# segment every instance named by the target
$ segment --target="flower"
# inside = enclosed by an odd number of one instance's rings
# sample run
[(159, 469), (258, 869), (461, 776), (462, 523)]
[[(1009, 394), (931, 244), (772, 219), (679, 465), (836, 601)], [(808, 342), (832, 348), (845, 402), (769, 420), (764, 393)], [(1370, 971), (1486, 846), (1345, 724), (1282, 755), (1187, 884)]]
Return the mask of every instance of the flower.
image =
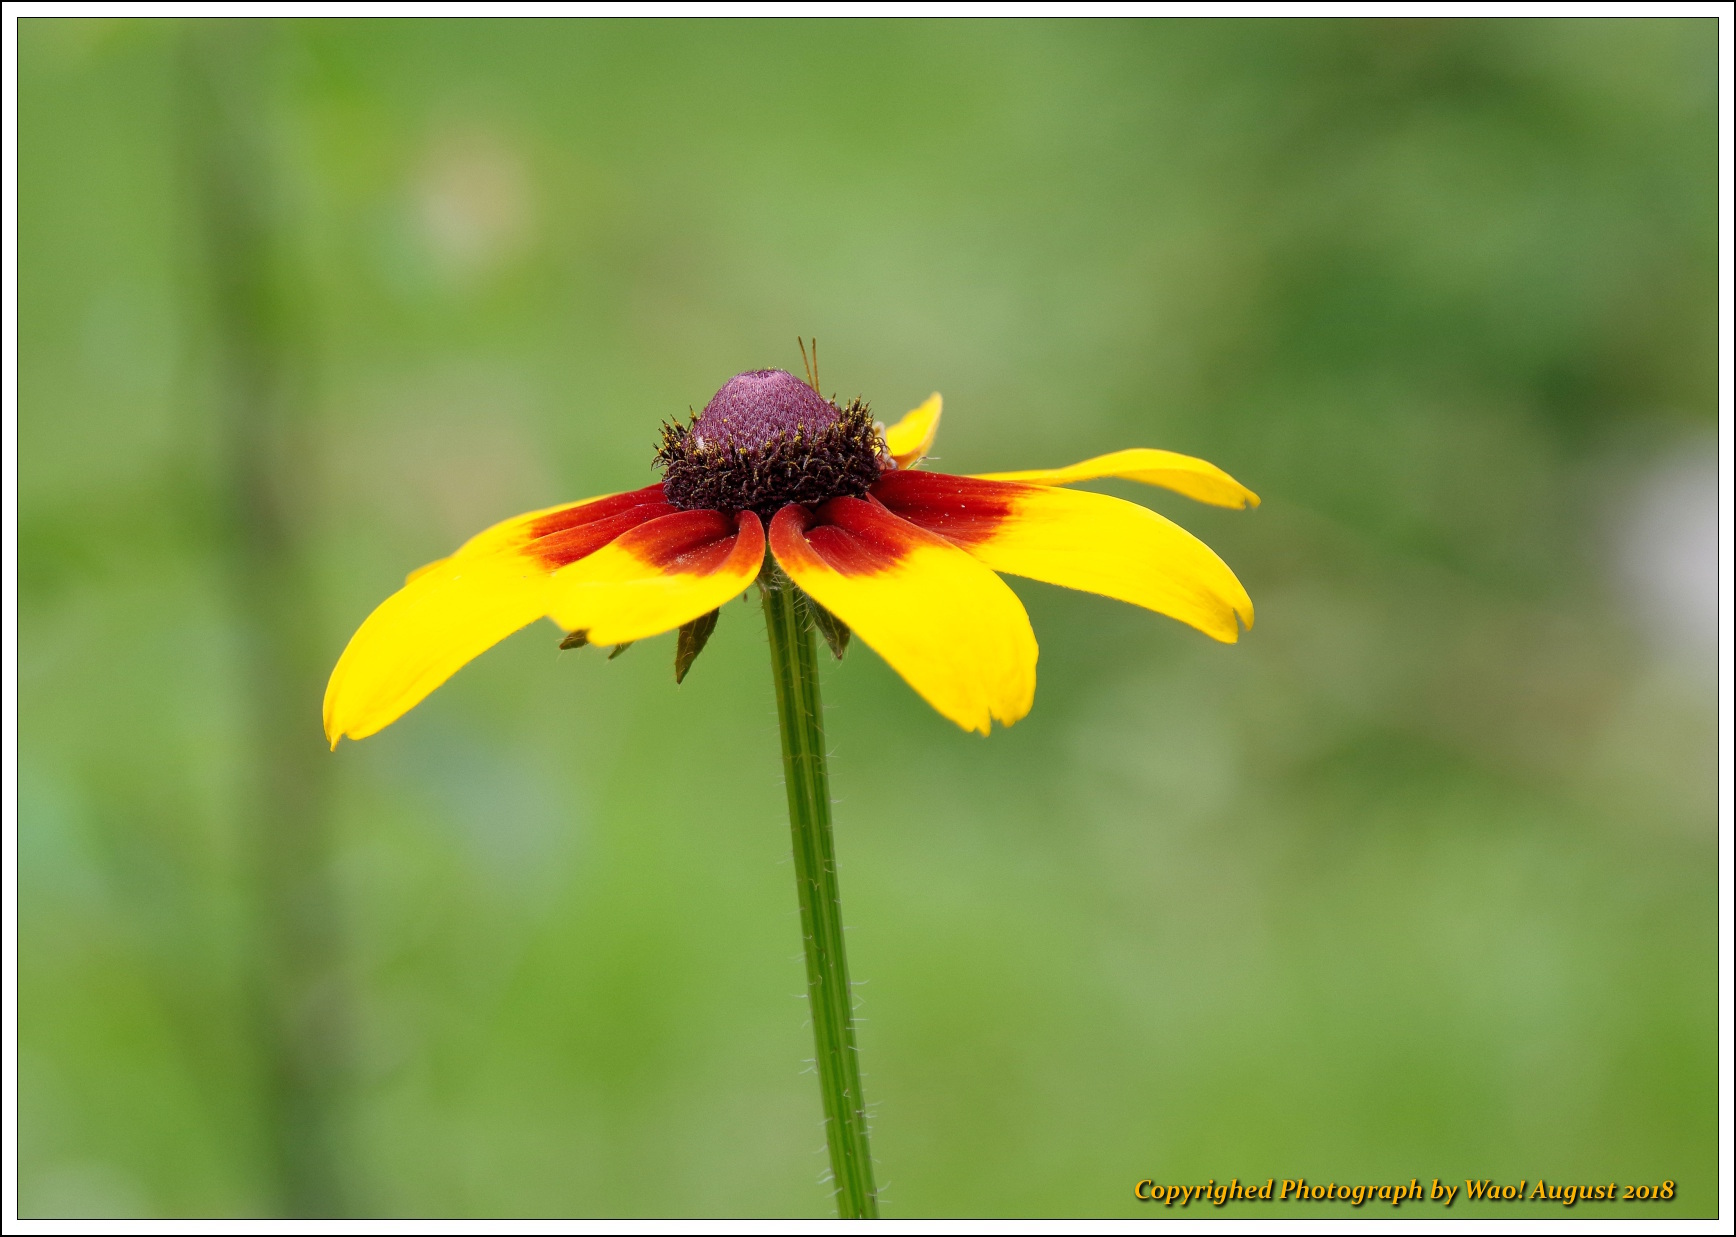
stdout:
[(965, 729), (988, 734), (992, 719), (1009, 726), (1028, 712), (1034, 695), (1037, 644), (1023, 605), (997, 572), (1106, 595), (1174, 617), (1225, 643), (1254, 621), (1252, 602), (1234, 574), (1207, 545), (1159, 514), (1117, 497), (1062, 488), (1073, 482), (1114, 476), (1161, 486), (1212, 505), (1240, 508), (1258, 504), (1258, 497), (1215, 465), (1186, 455), (1144, 448), (1120, 451), (1061, 469), (960, 476), (917, 470), (935, 438), (943, 403), (938, 392), (888, 429), (877, 426), (859, 400), (840, 407), (784, 370), (738, 373), (688, 425), (667, 425), (656, 459), (665, 469), (663, 483), (531, 512), (485, 529), (450, 556), (419, 569), (358, 628), (333, 670), (323, 705), (327, 739), (368, 737), (395, 721), (481, 652), (544, 615), (571, 634), (565, 642), (621, 645), (682, 627), (681, 656), (691, 662), (721, 607), (753, 583), (769, 556), (812, 601), (823, 629), (854, 631), (939, 712)]

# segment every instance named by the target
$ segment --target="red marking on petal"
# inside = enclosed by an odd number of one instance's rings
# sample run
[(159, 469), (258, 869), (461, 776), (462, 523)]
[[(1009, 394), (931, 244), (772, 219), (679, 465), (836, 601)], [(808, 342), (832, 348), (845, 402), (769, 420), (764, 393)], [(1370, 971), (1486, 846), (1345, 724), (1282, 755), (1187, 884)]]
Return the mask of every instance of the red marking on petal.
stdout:
[(534, 540), (620, 514), (634, 507), (650, 504), (659, 504), (665, 501), (662, 486), (658, 484), (635, 491), (618, 494), (556, 510), (537, 519), (528, 530), (530, 538)]
[(895, 569), (901, 560), (926, 539), (924, 533), (877, 503), (848, 497), (833, 499), (812, 512), (795, 504), (785, 507), (773, 518), (770, 537), (774, 555), (800, 563), (820, 562), (844, 576), (878, 575)]
[(1033, 488), (1017, 483), (986, 481), (974, 478), (912, 470), (888, 472), (869, 491), (890, 513), (967, 548), (990, 538), (1014, 510), (1021, 495)]
[(612, 496), (551, 513), (536, 520), (529, 527), (525, 552), (536, 557), (547, 570), (563, 567), (590, 555), (631, 529), (674, 510), (664, 499), (661, 484), (639, 490)]
[(718, 570), (733, 554), (742, 535), (761, 544), (759, 552), (763, 554), (763, 534), (758, 517), (751, 512), (743, 512), (733, 518), (716, 511), (690, 510), (665, 514), (641, 524), (618, 538), (616, 547), (656, 570), (669, 574), (705, 575)]

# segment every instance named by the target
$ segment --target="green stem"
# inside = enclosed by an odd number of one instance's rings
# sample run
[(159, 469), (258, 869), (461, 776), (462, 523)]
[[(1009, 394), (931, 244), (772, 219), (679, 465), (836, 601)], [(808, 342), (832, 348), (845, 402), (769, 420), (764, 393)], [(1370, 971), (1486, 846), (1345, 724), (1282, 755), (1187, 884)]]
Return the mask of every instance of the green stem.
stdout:
[(878, 1217), (857, 1051), (832, 834), (825, 748), (814, 639), (804, 601), (786, 575), (768, 558), (761, 580), (779, 718), (808, 981), (808, 994), (835, 1196), (841, 1219)]

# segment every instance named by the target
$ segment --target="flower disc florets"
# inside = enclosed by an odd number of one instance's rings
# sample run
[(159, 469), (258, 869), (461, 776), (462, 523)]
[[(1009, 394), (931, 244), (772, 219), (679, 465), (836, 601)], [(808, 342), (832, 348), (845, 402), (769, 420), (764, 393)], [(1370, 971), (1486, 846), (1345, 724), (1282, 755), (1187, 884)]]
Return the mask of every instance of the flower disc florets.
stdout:
[(891, 463), (866, 405), (855, 399), (841, 409), (788, 372), (762, 369), (736, 375), (718, 391), (701, 414), (685, 425), (666, 423), (656, 462), (664, 468), (664, 497), (677, 508), (754, 512), (766, 521), (789, 502), (816, 505), (841, 496), (862, 497)]

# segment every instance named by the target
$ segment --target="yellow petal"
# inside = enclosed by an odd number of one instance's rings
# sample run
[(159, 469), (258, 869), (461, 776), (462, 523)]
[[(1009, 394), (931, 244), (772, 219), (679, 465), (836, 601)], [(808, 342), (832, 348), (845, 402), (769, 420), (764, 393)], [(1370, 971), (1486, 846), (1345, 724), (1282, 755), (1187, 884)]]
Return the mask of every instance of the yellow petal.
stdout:
[(892, 666), (936, 710), (965, 729), (988, 734), (992, 718), (1008, 726), (1029, 712), (1034, 692), (1037, 644), (1021, 602), (994, 573), (950, 542), (895, 517), (875, 502), (842, 497), (812, 513), (797, 505), (786, 506), (772, 521), (769, 538), (774, 556), (795, 583), (836, 616)]
[(764, 560), (764, 532), (758, 517), (749, 511), (732, 518), (707, 509), (668, 514), (636, 527), (597, 552), (556, 574), (550, 599), (550, 616), (568, 631), (585, 630), (591, 644), (625, 643), (670, 631), (730, 601), (752, 583)]
[(912, 467), (928, 453), (935, 439), (942, 412), (942, 396), (937, 392), (884, 432), (887, 450), (901, 469)]
[(947, 538), (996, 571), (1113, 597), (1177, 618), (1223, 642), (1238, 639), (1237, 617), (1250, 627), (1255, 619), (1252, 603), (1237, 577), (1209, 547), (1179, 526), (1142, 506), (1102, 494), (933, 473), (886, 473), (871, 494), (899, 517)]
[(1156, 449), (1134, 448), (1099, 456), (1065, 468), (979, 474), (985, 480), (1014, 481), (1051, 486), (1107, 477), (1123, 478), (1166, 488), (1209, 504), (1238, 509), (1260, 504), (1258, 496), (1217, 466), (1196, 457)]
[[(407, 584), (460, 555), (473, 554), (525, 543), (530, 526), (550, 516), (570, 513), (624, 496), (612, 493), (571, 503), (561, 504), (521, 514), (502, 521), (469, 538), (454, 554), (428, 563), (409, 572), (406, 577)], [(633, 497), (644, 495), (644, 491), (634, 492)]]
[(360, 739), (376, 733), (407, 712), (470, 660), (545, 613), (550, 574), (528, 558), (479, 555), (467, 558), (455, 556), (426, 567), (374, 611), (352, 637), (331, 676), (324, 700), (325, 733), (335, 748), (340, 735)]
[(323, 709), (326, 737), (335, 746), (341, 735), (359, 739), (375, 733), (402, 716), (471, 659), (548, 611), (554, 578), (562, 568), (584, 559), (632, 527), (671, 511), (658, 486), (644, 489), (550, 508), (505, 520), (471, 539), (453, 555), (419, 569), (366, 619), (349, 641), (328, 682)]

